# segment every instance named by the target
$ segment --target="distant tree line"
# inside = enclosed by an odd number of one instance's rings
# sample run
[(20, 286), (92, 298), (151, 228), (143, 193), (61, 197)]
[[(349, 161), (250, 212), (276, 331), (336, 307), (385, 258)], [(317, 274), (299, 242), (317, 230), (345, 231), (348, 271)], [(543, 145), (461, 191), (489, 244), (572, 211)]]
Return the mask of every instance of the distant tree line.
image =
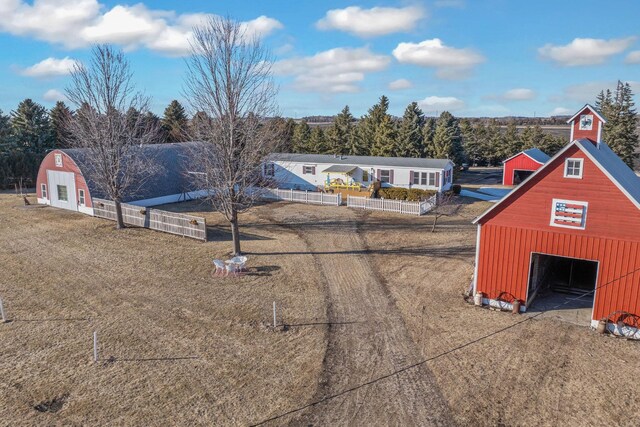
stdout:
[(371, 107), (363, 117), (356, 121), (347, 106), (335, 117), (328, 128), (312, 126), (304, 119), (297, 124), (292, 120), (281, 120), (281, 125), (286, 136), (285, 146), (292, 152), (343, 155), (360, 155), (426, 158), (449, 158), (459, 165), (466, 163), (477, 165), (499, 165), (502, 160), (524, 149), (536, 147), (552, 155), (568, 142), (563, 138), (544, 133), (539, 124), (528, 126), (521, 132), (517, 129), (515, 119), (510, 120), (504, 130), (496, 119), (488, 120), (458, 119), (445, 110), (438, 118), (426, 117), (416, 102), (408, 104), (401, 118), (395, 118), (388, 113), (389, 99), (383, 95), (377, 104)]
[[(77, 113), (71, 110), (65, 103), (60, 101), (50, 110), (30, 99), (25, 99), (7, 116), (0, 109), (0, 188), (6, 188), (22, 181), (24, 185), (34, 185), (40, 163), (48, 152), (57, 148), (68, 148), (73, 146), (66, 124)], [(184, 108), (178, 101), (174, 100), (167, 107), (162, 118), (148, 111), (142, 119), (152, 127), (156, 125), (161, 129), (154, 143), (178, 142), (188, 140), (190, 122)], [(138, 122), (139, 111), (131, 109), (126, 113), (131, 123)]]

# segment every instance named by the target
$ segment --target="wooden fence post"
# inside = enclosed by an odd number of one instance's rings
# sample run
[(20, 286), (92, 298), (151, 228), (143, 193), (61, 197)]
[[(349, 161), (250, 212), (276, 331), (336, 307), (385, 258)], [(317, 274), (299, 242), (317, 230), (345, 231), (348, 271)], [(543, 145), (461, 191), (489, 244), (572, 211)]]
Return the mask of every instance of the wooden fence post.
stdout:
[(0, 313), (2, 318), (2, 322), (5, 323), (7, 322), (3, 305), (3, 302), (1, 298), (0, 299)]

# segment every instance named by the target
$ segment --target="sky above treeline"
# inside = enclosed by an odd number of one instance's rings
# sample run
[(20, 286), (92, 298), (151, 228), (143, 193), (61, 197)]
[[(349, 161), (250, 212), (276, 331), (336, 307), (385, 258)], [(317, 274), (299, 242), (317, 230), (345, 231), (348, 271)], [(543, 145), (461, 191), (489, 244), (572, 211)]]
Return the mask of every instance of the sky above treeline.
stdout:
[(347, 104), (356, 116), (362, 115), (384, 94), (390, 98), (390, 113), (400, 116), (407, 104), (415, 100), (429, 116), (448, 110), (458, 116), (544, 116), (575, 113), (585, 102), (592, 102), (600, 90), (614, 87), (617, 80), (630, 82), (636, 94), (640, 92), (640, 0), (579, 1), (540, 0), (531, 2), (517, 0), (339, 1), (244, 0), (240, 1), (177, 1), (159, 0), (139, 2), (84, 0), (0, 0), (0, 109), (9, 113), (25, 97), (49, 107), (63, 99), (73, 61), (86, 61), (93, 43), (112, 43), (126, 50), (139, 88), (153, 98), (153, 110), (159, 115), (173, 98), (188, 106), (182, 91), (192, 28), (210, 15), (226, 15), (245, 24), (246, 31), (261, 38), (274, 56), (273, 70), (279, 89), (278, 103), (283, 116), (335, 115)]

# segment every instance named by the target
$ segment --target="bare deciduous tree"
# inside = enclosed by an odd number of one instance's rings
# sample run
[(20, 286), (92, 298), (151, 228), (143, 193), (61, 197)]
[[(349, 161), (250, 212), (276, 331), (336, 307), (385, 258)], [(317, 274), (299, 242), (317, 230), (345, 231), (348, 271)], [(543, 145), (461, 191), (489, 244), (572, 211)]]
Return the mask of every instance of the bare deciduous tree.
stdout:
[(192, 176), (197, 187), (209, 189), (207, 199), (214, 209), (222, 213), (230, 223), (233, 241), (233, 254), (241, 254), (238, 220), (238, 214), (256, 203), (265, 180), (261, 169), (265, 156), (275, 151), (278, 141), (276, 128), (268, 118), (277, 115), (276, 93), (271, 74), (271, 59), (268, 52), (257, 38), (249, 36), (242, 25), (228, 18), (212, 17), (204, 24), (195, 28), (191, 54), (187, 61), (188, 71), (185, 86), (185, 94), (193, 111), (198, 111), (198, 120), (192, 120), (192, 139), (203, 142), (194, 149)]
[[(71, 83), (66, 90), (67, 98), (78, 108), (75, 116), (65, 124), (70, 136), (68, 142), (72, 147), (85, 149), (82, 158), (84, 175), (96, 186), (100, 193), (114, 201), (117, 215), (117, 228), (124, 228), (121, 204), (125, 198), (139, 195), (147, 181), (160, 167), (140, 145), (155, 142), (159, 134), (158, 125), (145, 119), (145, 113), (149, 111), (149, 99), (135, 89), (129, 64), (123, 53), (108, 45), (97, 45), (92, 50), (91, 58), (88, 65), (77, 63), (71, 72)], [(133, 110), (140, 114), (130, 114)]]
[(453, 192), (445, 192), (437, 195), (435, 206), (431, 210), (429, 213), (433, 216), (433, 221), (431, 231), (432, 233), (436, 231), (437, 222), (440, 217), (453, 215), (458, 211), (461, 206), (459, 199)]

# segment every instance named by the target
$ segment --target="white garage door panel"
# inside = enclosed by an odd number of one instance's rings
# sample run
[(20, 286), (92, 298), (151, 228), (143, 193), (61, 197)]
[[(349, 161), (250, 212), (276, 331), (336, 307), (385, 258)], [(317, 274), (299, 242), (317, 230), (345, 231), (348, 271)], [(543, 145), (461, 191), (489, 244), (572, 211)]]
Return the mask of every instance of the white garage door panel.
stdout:
[[(76, 195), (75, 178), (75, 174), (71, 172), (63, 172), (47, 170), (49, 188), (48, 189), (51, 205), (57, 207), (77, 211), (78, 209)], [(58, 186), (66, 187), (68, 201), (58, 200)]]

